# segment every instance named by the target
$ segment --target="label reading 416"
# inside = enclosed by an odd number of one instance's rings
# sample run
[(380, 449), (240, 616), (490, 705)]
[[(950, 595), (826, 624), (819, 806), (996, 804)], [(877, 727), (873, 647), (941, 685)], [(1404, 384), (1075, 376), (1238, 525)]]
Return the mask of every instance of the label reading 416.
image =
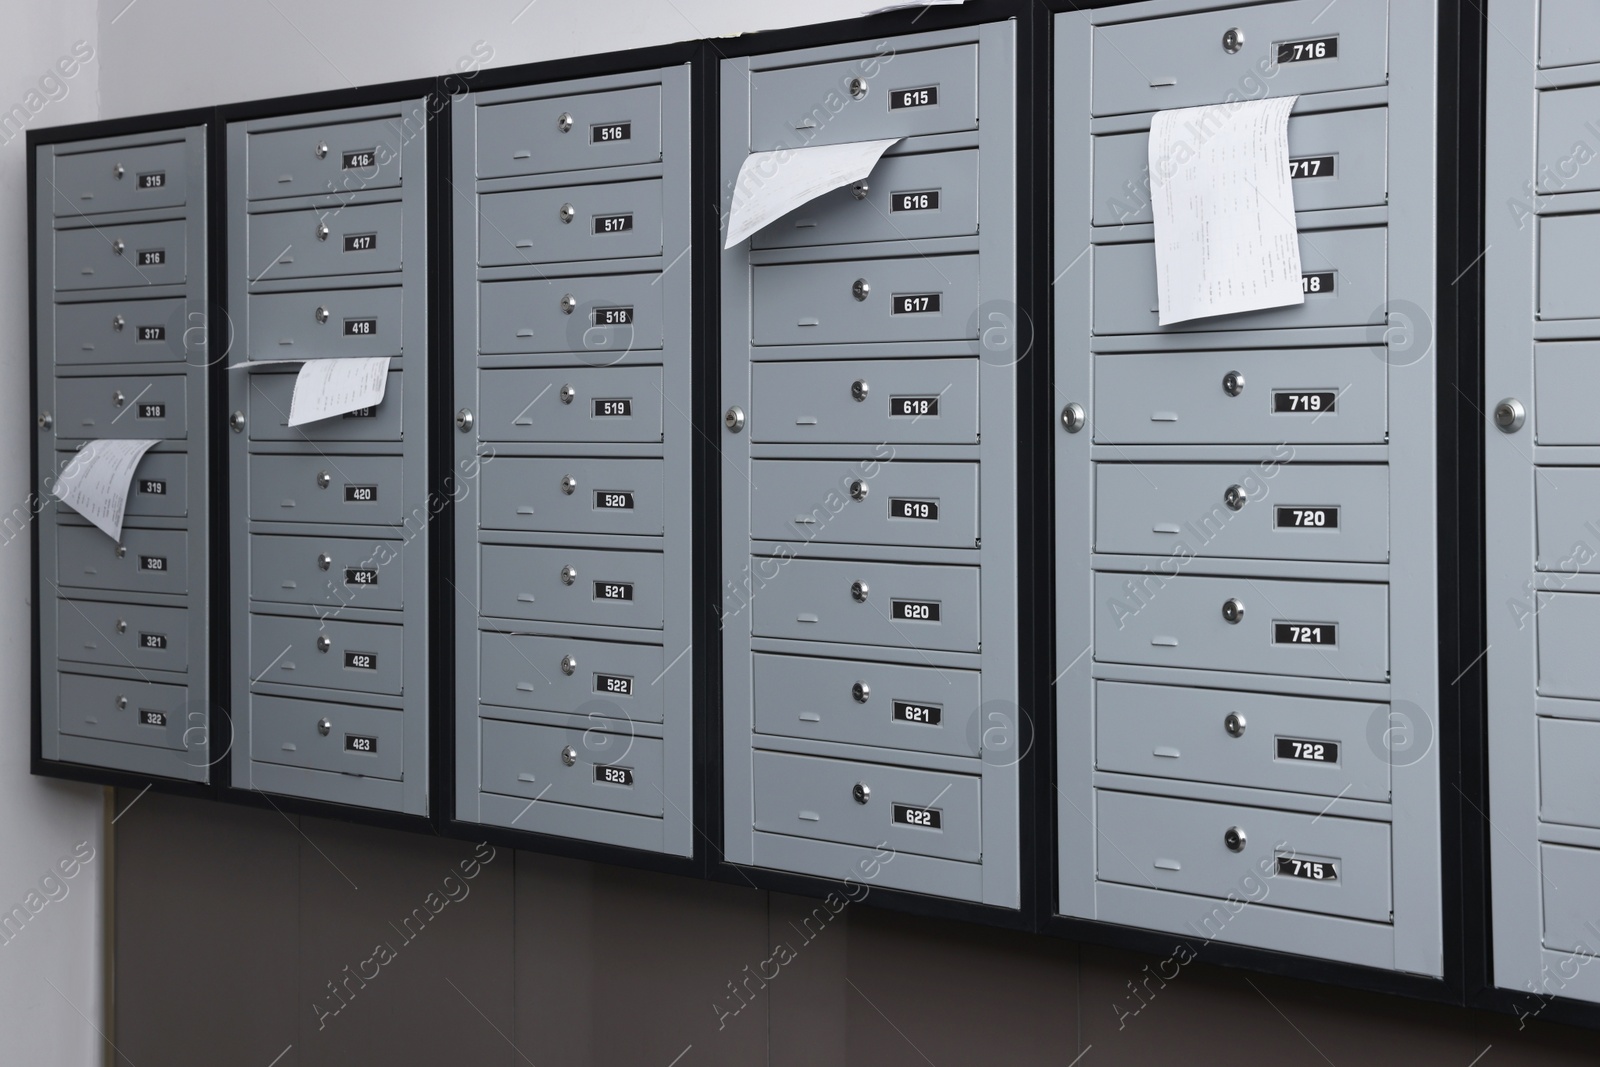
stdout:
[(1276, 740), (1276, 755), (1278, 759), (1307, 762), (1337, 763), (1339, 759), (1339, 742), (1313, 741), (1279, 736)]
[(892, 822), (896, 824), (936, 830), (942, 830), (942, 810), (938, 809), (895, 803), (892, 807)]
[(891, 617), (896, 620), (922, 621), (941, 622), (941, 602), (891, 599)]
[(1273, 644), (1278, 645), (1321, 646), (1337, 646), (1337, 624), (1333, 623), (1312, 624), (1308, 623), (1274, 622), (1273, 627)]
[(370, 169), (377, 166), (375, 150), (356, 150), (342, 153), (342, 169)]
[(1338, 882), (1339, 876), (1336, 862), (1329, 860), (1304, 860), (1292, 857), (1278, 856), (1277, 861), (1277, 874), (1301, 879), (1330, 882)]

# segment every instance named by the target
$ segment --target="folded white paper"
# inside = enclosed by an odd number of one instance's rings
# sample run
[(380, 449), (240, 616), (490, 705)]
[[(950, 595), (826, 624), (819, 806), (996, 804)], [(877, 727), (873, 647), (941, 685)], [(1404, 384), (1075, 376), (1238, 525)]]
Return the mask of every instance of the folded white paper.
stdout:
[(957, 5), (964, 3), (964, 0), (906, 0), (906, 2), (892, 3), (863, 11), (863, 15), (872, 15), (899, 10), (922, 7)]
[(832, 190), (867, 177), (885, 151), (900, 139), (890, 139), (753, 153), (742, 163), (735, 186), (725, 248), (730, 248), (791, 211)]
[(286, 424), (293, 427), (378, 405), (384, 398), (391, 357), (360, 357), (356, 358), (295, 359), (256, 360), (235, 364), (229, 369), (249, 369), (293, 363), (300, 363)]
[(1303, 303), (1302, 274), (1289, 172), (1286, 124), (1296, 96), (1157, 112), (1152, 119), (1148, 156), (1154, 227), (1159, 323), (1165, 325), (1199, 318)]
[(120, 540), (128, 492), (136, 469), (145, 452), (157, 444), (158, 440), (139, 439), (135, 440), (96, 440), (87, 442), (74, 456), (56, 480), (51, 491), (60, 501), (90, 520), (93, 524), (115, 540)]

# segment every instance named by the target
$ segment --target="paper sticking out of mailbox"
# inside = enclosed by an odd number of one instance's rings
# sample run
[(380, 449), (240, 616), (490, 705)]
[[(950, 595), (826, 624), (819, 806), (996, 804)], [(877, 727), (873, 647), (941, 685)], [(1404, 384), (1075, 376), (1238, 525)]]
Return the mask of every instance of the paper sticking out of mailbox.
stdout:
[(742, 164), (735, 185), (725, 247), (729, 249), (795, 209), (828, 192), (867, 177), (885, 152), (901, 138), (751, 153)]
[(1159, 324), (1166, 325), (1201, 318), (1304, 303), (1302, 273), (1290, 180), (1286, 125), (1297, 96), (1161, 111), (1152, 118), (1148, 157), (1154, 229)]
[(256, 360), (234, 364), (229, 369), (249, 369), (293, 363), (302, 364), (296, 380), (286, 424), (293, 427), (376, 406), (384, 399), (391, 357)]
[(136, 468), (145, 453), (159, 441), (152, 439), (96, 440), (85, 443), (56, 480), (51, 491), (63, 503), (85, 517), (114, 540), (120, 540), (127, 498)]

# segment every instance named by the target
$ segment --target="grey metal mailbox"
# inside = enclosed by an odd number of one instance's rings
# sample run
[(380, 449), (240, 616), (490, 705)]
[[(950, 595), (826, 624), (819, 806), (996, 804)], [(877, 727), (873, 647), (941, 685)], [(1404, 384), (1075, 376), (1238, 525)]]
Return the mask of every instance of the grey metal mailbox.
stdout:
[(733, 206), (739, 169), (749, 155), (899, 137), (866, 178), (806, 203), (723, 253), (721, 403), (728, 413), (717, 444), (722, 485), (723, 833), (727, 861), (840, 881), (892, 848), (875, 881), (897, 889), (1006, 908), (1020, 907), (1019, 770), (1027, 712), (1018, 706), (1016, 513), (1018, 311), (1014, 22), (1005, 22), (728, 60), (721, 63), (721, 192), (725, 218)]
[[(40, 756), (44, 762), (209, 783), (212, 754), (210, 723), (209, 513), (206, 380), (212, 352), (207, 314), (206, 129), (194, 127), (39, 145), (32, 159), (36, 192), (35, 412), (38, 438), (33, 495), (4, 521), (8, 539), (23, 536), (36, 523)], [(114, 540), (50, 493), (77, 450), (96, 440), (156, 439), (133, 471), (120, 539)]]
[[(428, 483), (428, 364), (427, 99), (233, 122), (228, 126), (228, 297), (232, 342), (227, 369), (228, 429), (234, 787), (414, 815), (429, 814), (428, 525), (439, 506)], [(289, 416), (302, 361), (352, 357), (390, 358), (382, 402), (360, 410), (290, 427)], [(249, 367), (270, 360), (291, 360), (286, 366)]]
[[(1057, 914), (1427, 976), (1443, 975), (1439, 712), (1435, 303), (1437, 11), (1427, 0), (1293, 0), (1222, 7), (1192, 0), (1159, 0), (1054, 16), (1055, 499)], [(1322, 280), (1301, 304), (1159, 326), (1148, 157), (1153, 112), (1297, 95), (1287, 134), (1302, 270)], [(1514, 514), (1531, 529), (1532, 499)], [(1531, 725), (1519, 743), (1532, 761)]]
[(456, 503), (456, 818), (461, 821), (685, 857), (694, 853), (693, 515), (692, 318), (690, 71), (687, 65), (469, 93), (452, 98), (454, 150), (455, 462), (447, 477)]

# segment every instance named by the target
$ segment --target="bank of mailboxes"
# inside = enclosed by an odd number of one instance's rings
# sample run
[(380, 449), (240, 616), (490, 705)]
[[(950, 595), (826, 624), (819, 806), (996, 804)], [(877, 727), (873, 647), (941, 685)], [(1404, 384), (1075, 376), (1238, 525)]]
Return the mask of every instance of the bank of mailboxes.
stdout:
[(734, 208), (739, 169), (749, 154), (899, 138), (867, 177), (796, 209), (722, 255), (722, 470), (724, 854), (736, 863), (840, 879), (886, 847), (895, 853), (879, 884), (1010, 908), (1020, 904), (1015, 539), (1015, 206), (1014, 33), (1008, 24), (726, 61), (720, 69), (723, 212)]
[(454, 100), (455, 412), (456, 554), (456, 817), (465, 821), (686, 856), (695, 851), (692, 609), (693, 445), (690, 71), (685, 65), (630, 74), (466, 94)]
[[(40, 756), (45, 761), (206, 783), (210, 776), (208, 567), (207, 315), (205, 127), (192, 127), (44, 146), (35, 155), (36, 396), (37, 444), (34, 494), (6, 520), (8, 539), (23, 538), (36, 526)], [(51, 494), (75, 454), (96, 442), (155, 441), (134, 468), (119, 538), (111, 538)]]
[[(427, 443), (428, 348), (427, 101), (415, 99), (394, 104), (233, 122), (227, 128), (228, 305), (233, 339), (226, 370), (228, 442), (233, 717), (232, 780), (235, 787), (417, 815), (428, 813), (428, 536), (432, 513)], [(358, 357), (389, 359), (382, 402), (316, 421), (290, 425), (299, 369), (305, 361)]]
[(1600, 301), (1587, 278), (1600, 216), (1596, 211), (1595, 119), (1600, 103), (1600, 53), (1593, 6), (1566, 0), (1497, 0), (1489, 6), (1488, 107), (1485, 241), (1495, 248), (1486, 259), (1485, 373), (1488, 614), (1488, 697), (1493, 945), (1493, 984), (1526, 995), (1518, 1010), (1537, 1013), (1551, 996), (1600, 1002), (1600, 982), (1592, 963), (1600, 947), (1597, 889), (1600, 885), (1600, 793), (1594, 768), (1600, 749), (1600, 679), (1592, 649), (1600, 624), (1600, 553), (1600, 430), (1587, 408), (1600, 381)]
[[(1150, 3), (1056, 16), (1055, 257), (1060, 276), (1055, 287), (1056, 448), (1059, 914), (1432, 976), (1443, 974), (1439, 805), (1435, 511), (1434, 353), (1427, 340), (1435, 294), (1433, 5), (1379, 0), (1291, 0), (1222, 10), (1195, 3)], [(1159, 327), (1148, 164), (1152, 112), (1298, 94), (1288, 125), (1289, 158), (1305, 303)], [(1204, 112), (1185, 136), (1206, 137)]]

